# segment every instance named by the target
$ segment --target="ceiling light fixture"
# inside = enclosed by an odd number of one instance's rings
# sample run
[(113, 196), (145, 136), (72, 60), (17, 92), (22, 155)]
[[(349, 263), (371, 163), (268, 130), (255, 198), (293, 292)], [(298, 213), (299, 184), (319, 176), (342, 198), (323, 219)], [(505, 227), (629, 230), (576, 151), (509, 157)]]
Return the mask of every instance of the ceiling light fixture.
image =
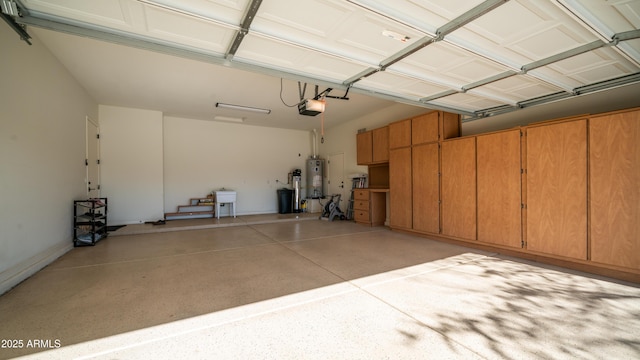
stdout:
[(253, 112), (266, 114), (270, 114), (272, 110), (268, 109), (258, 108), (246, 106), (230, 104), (222, 103), (216, 103), (216, 107), (229, 109), (236, 110)]
[(232, 117), (215, 115), (213, 119), (216, 121), (233, 122), (240, 123), (244, 122), (244, 118), (236, 117)]

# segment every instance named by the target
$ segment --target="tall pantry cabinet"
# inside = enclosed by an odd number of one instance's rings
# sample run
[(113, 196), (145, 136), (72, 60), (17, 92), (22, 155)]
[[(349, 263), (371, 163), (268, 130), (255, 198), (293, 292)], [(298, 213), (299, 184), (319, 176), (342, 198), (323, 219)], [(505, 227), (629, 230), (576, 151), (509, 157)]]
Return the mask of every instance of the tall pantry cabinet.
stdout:
[(591, 261), (598, 263), (640, 270), (640, 108), (633, 111), (627, 111), (591, 117), (589, 121), (589, 196)]
[(442, 142), (441, 152), (441, 194), (442, 234), (457, 238), (469, 240), (476, 240), (476, 231), (477, 227), (476, 218), (476, 141), (475, 137), (469, 137)]
[(522, 248), (522, 214), (521, 137), (522, 139), (520, 128), (476, 136), (477, 156), (477, 241), (516, 248)]
[(412, 170), (413, 186), (412, 191), (413, 211), (412, 215), (413, 229), (421, 232), (436, 233), (440, 233), (440, 209), (439, 158), (440, 154), (439, 149), (439, 145), (437, 142), (417, 145), (412, 148)]
[(412, 153), (411, 144), (411, 119), (407, 119), (389, 124), (389, 186), (390, 190), (389, 197), (390, 202), (389, 207), (389, 224), (391, 228), (406, 229), (412, 229), (412, 168), (411, 157)]
[[(446, 135), (444, 128), (445, 124), (449, 129), (449, 119), (445, 120), (445, 116), (454, 115), (441, 112), (431, 112), (411, 119), (412, 171), (412, 220), (413, 230), (430, 233), (440, 233), (440, 149), (439, 140)], [(457, 115), (454, 122), (458, 125)]]
[(582, 260), (587, 260), (587, 119), (548, 123), (526, 128), (526, 189), (527, 193), (526, 214), (526, 246), (528, 250), (553, 255)]

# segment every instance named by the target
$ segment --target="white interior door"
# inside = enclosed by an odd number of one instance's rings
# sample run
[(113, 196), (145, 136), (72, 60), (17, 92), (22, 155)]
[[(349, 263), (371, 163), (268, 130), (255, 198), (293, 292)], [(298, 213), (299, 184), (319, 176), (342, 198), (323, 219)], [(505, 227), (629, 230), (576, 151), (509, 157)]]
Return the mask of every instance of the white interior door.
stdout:
[(90, 198), (95, 198), (100, 197), (100, 159), (99, 161), (100, 151), (99, 125), (87, 116), (86, 121), (86, 170), (87, 196)]
[(330, 155), (328, 159), (328, 165), (327, 163), (328, 173), (328, 192), (326, 195), (342, 194), (341, 202), (340, 206), (344, 206), (348, 200), (344, 192), (345, 187), (344, 178), (344, 153), (339, 153), (341, 154)]

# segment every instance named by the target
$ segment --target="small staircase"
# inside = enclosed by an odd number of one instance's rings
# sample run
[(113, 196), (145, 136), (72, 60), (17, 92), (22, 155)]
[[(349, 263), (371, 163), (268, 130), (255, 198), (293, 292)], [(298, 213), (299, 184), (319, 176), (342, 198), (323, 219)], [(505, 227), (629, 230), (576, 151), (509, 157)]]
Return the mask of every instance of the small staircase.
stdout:
[(179, 205), (176, 212), (165, 213), (164, 216), (165, 220), (173, 220), (184, 219), (201, 218), (214, 217), (215, 213), (215, 204), (213, 195), (201, 198), (191, 198), (188, 205)]

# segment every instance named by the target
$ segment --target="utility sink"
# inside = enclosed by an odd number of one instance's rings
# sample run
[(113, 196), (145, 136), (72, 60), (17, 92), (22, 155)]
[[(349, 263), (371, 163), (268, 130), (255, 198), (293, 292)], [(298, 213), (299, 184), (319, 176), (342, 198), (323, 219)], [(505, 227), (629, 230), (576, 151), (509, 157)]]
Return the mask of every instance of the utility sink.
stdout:
[(233, 217), (236, 218), (236, 191), (224, 189), (220, 190), (214, 191), (215, 196), (216, 212), (216, 216), (219, 220), (220, 216), (220, 205), (226, 203), (232, 204), (229, 213), (231, 217), (231, 210), (233, 213)]
[(235, 203), (236, 201), (236, 191), (228, 190), (220, 190), (218, 191), (214, 191), (215, 195), (216, 202), (223, 203)]

